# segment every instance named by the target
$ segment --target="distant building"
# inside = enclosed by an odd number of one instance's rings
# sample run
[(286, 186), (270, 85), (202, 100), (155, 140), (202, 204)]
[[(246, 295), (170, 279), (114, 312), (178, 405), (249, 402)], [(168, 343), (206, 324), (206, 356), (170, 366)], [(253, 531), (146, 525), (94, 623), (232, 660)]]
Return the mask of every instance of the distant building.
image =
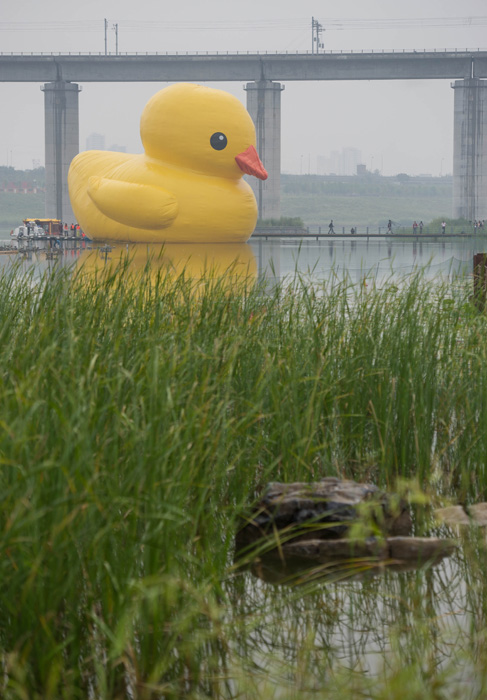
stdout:
[(361, 162), (362, 158), (362, 154), (358, 149), (349, 147), (342, 150), (342, 165), (343, 175), (355, 175), (357, 171), (357, 165)]
[(317, 157), (317, 168), (318, 174), (328, 175), (332, 174), (337, 175), (353, 175), (357, 174), (357, 166), (361, 163), (362, 157), (360, 150), (352, 147), (347, 147), (339, 151), (332, 151), (328, 157), (321, 155)]
[(328, 167), (329, 158), (326, 157), (322, 155), (318, 155), (317, 158), (317, 174), (323, 175), (324, 174), (329, 172)]
[(86, 150), (105, 150), (105, 136), (96, 133), (92, 133), (87, 137), (86, 144)]
[(366, 175), (367, 171), (366, 165), (362, 163), (358, 163), (357, 166), (356, 170), (356, 174), (359, 176), (363, 176)]
[(105, 136), (97, 133), (92, 133), (87, 137), (86, 142), (86, 150), (102, 150), (119, 152), (126, 153), (126, 147), (118, 144), (113, 144), (108, 147), (105, 146)]

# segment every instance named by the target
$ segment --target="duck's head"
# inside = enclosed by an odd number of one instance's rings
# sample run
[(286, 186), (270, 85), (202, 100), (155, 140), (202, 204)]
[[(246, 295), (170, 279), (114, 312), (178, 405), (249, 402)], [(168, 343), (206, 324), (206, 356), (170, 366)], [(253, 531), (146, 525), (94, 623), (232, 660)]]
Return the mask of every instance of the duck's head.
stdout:
[(251, 117), (238, 99), (224, 91), (187, 83), (179, 83), (166, 88), (157, 93), (149, 100), (142, 114), (140, 132), (145, 151), (148, 156), (177, 167), (210, 175), (237, 179), (246, 173), (266, 180), (267, 174), (255, 150), (255, 130)]

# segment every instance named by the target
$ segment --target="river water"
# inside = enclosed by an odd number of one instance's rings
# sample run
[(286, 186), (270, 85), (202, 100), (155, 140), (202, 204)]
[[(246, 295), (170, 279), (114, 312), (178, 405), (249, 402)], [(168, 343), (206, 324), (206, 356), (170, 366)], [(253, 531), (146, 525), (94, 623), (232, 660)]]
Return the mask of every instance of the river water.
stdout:
[[(352, 283), (380, 283), (386, 279), (401, 277), (421, 268), (428, 278), (465, 276), (472, 272), (473, 254), (487, 250), (487, 238), (461, 237), (441, 237), (420, 239), (402, 238), (335, 238), (308, 239), (285, 239), (267, 240), (263, 238), (252, 239), (246, 244), (209, 244), (131, 245), (111, 243), (108, 250), (97, 252), (104, 244), (72, 241), (63, 242), (62, 247), (52, 248), (52, 242), (36, 241), (18, 243), (20, 254), (0, 254), (0, 267), (10, 266), (13, 260), (21, 260), (22, 268), (29, 269), (33, 266), (41, 274), (59, 265), (66, 266), (89, 264), (95, 255), (103, 262), (114, 261), (130, 252), (134, 267), (144, 267), (149, 256), (158, 264), (171, 266), (178, 270), (188, 269), (195, 278), (211, 267), (223, 272), (236, 261), (239, 266), (248, 268), (250, 275), (270, 283), (294, 278), (296, 273), (317, 282), (334, 278), (346, 278)], [(11, 243), (4, 239), (0, 243)]]
[(405, 275), (421, 268), (428, 277), (465, 275), (471, 273), (473, 254), (485, 251), (487, 240), (463, 237), (445, 238), (413, 239), (409, 238), (355, 239), (335, 237), (331, 239), (307, 240), (300, 242), (293, 240), (269, 241), (260, 238), (250, 242), (257, 259), (259, 276), (270, 278), (274, 269), (276, 278), (283, 279), (298, 273), (308, 275), (315, 280), (329, 279), (333, 275), (339, 278), (347, 277), (353, 283), (375, 280), (378, 284), (385, 279)]

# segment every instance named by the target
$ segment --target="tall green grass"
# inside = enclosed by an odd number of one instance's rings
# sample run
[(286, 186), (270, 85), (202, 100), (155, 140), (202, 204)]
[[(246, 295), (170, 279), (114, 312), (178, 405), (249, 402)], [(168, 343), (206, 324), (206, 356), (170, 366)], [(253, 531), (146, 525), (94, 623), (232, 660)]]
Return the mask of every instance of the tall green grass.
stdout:
[[(338, 283), (315, 289), (302, 280), (265, 294), (261, 284), (239, 285), (232, 293), (225, 282), (211, 277), (199, 282), (149, 269), (132, 276), (128, 264), (101, 274), (59, 272), (39, 282), (11, 273), (0, 277), (0, 578), (0, 696), (7, 698), (113, 698), (298, 697), (326, 681), (325, 667), (333, 676), (329, 693), (356, 682), (364, 691), (371, 684), (345, 671), (331, 645), (317, 655), (314, 634), (331, 634), (338, 617), (354, 618), (353, 597), (377, 616), (373, 601), (386, 593), (379, 583), (332, 604), (313, 588), (304, 596), (257, 587), (233, 565), (234, 536), (241, 515), (269, 480), (315, 480), (333, 474), (393, 486), (399, 477), (413, 478), (439, 499), (481, 500), (487, 497), (487, 322), (469, 303), (467, 291), (453, 294), (446, 285), (426, 283), (420, 276), (371, 290)], [(419, 602), (406, 645), (419, 669), (430, 647), (421, 622), (424, 610)], [(284, 621), (305, 619), (309, 626), (297, 625), (285, 650), (277, 640)], [(401, 592), (406, 610), (427, 583), (422, 578), (417, 586)], [(401, 678), (401, 644), (391, 671), (384, 670), (385, 679)], [(426, 688), (441, 680), (433, 665)], [(320, 609), (314, 619), (305, 601)], [(326, 660), (319, 674), (312, 665)], [(404, 620), (390, 633), (399, 635)], [(402, 582), (390, 580), (391, 591)]]

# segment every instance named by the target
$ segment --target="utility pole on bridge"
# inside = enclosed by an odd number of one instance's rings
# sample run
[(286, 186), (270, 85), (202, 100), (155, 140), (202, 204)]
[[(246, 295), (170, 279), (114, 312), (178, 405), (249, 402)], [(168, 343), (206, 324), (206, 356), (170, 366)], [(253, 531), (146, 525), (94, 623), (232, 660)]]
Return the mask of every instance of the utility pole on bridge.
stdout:
[(320, 34), (324, 31), (323, 25), (312, 17), (312, 53), (319, 53), (319, 49), (324, 47), (324, 43), (320, 43)]
[[(104, 22), (104, 33), (105, 51), (105, 55), (108, 55), (108, 21), (105, 17)], [(111, 27), (115, 34), (115, 55), (118, 55), (118, 27), (119, 27), (118, 23), (113, 23)]]
[(116, 43), (116, 47), (115, 54), (118, 55), (118, 23), (114, 23), (112, 27), (115, 33)]

